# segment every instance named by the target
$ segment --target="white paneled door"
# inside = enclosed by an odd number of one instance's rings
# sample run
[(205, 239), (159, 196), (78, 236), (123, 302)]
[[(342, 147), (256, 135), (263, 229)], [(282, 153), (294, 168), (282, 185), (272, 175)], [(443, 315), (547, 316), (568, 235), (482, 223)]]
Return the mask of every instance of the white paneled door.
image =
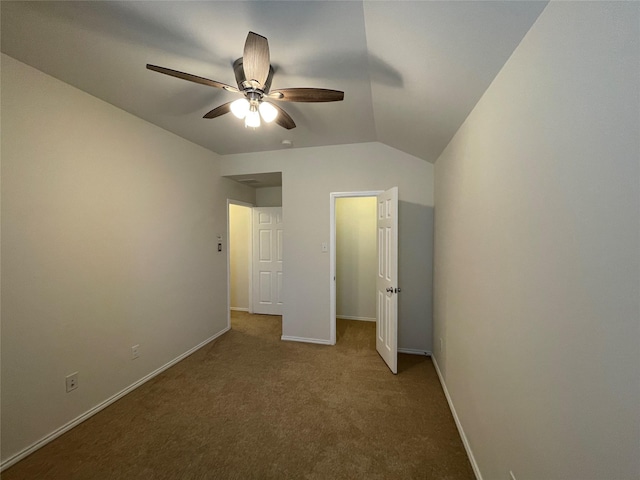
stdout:
[(252, 287), (253, 313), (260, 314), (282, 315), (282, 286), (283, 264), (282, 260), (283, 248), (283, 232), (282, 207), (255, 207), (253, 211), (253, 224), (252, 228), (253, 234), (253, 282)]
[(377, 196), (377, 242), (378, 262), (376, 286), (377, 294), (377, 308), (376, 349), (393, 373), (397, 375), (397, 297), (400, 290), (398, 286), (397, 250), (398, 240), (398, 188), (394, 187)]

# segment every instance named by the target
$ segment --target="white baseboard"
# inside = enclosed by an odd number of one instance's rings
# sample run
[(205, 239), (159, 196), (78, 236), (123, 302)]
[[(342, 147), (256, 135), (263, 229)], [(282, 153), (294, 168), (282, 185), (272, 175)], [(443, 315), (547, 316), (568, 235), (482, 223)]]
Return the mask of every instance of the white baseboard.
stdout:
[(432, 360), (448, 403), (456, 425), (460, 435), (474, 473), (477, 480), (483, 480), (481, 473), (472, 451), (469, 443), (450, 396), (443, 377), (441, 373), (435, 357), (432, 355)]
[(347, 320), (354, 320), (361, 321), (376, 322), (376, 318), (369, 317), (351, 316), (340, 315), (336, 315), (336, 318)]
[(249, 310), (248, 308), (238, 307), (230, 307), (230, 310), (233, 311), (249, 312)]
[(416, 349), (403, 348), (399, 348), (397, 349), (398, 353), (410, 354), (426, 356), (431, 356), (431, 352), (426, 350)]
[(280, 340), (286, 341), (290, 341), (306, 343), (318, 344), (327, 345), (331, 345), (330, 341), (329, 340), (309, 338), (282, 335)]
[(8, 458), (0, 464), (0, 472), (11, 466), (52, 441), (102, 410), (172, 366), (206, 345), (228, 331), (229, 327), (226, 328), (155, 370), (114, 395), (110, 397), (44, 437), (33, 444)]

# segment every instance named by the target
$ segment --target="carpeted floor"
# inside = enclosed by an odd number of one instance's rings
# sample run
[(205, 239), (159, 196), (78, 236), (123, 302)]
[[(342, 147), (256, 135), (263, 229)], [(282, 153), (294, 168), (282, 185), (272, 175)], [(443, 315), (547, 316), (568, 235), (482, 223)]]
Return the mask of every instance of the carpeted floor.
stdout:
[(399, 354), (399, 375), (392, 375), (375, 350), (375, 323), (339, 320), (335, 347), (281, 341), (281, 318), (232, 312), (232, 330), (1, 474), (3, 480), (28, 479), (449, 479), (473, 479), (474, 477), (430, 358)]

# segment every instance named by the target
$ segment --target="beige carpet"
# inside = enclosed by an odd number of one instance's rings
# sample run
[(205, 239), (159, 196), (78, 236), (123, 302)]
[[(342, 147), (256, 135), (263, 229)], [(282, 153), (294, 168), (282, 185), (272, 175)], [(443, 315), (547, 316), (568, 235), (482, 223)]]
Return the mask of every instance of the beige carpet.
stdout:
[(334, 347), (281, 341), (281, 317), (257, 316), (234, 312), (231, 331), (1, 474), (3, 480), (26, 479), (458, 479), (473, 479), (474, 477), (433, 366), (428, 356), (399, 355), (399, 375), (392, 375), (375, 350), (375, 323), (338, 320), (338, 343)]

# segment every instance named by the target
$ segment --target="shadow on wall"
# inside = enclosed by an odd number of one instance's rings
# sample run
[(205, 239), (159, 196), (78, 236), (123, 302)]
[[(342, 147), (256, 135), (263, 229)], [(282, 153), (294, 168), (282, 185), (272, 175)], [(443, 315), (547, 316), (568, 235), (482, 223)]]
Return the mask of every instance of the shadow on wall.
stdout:
[(433, 274), (433, 231), (434, 211), (433, 207), (402, 201), (398, 202), (398, 243), (398, 266), (399, 286), (402, 290), (398, 300), (398, 347), (404, 349), (411, 349), (432, 351), (432, 296)]

